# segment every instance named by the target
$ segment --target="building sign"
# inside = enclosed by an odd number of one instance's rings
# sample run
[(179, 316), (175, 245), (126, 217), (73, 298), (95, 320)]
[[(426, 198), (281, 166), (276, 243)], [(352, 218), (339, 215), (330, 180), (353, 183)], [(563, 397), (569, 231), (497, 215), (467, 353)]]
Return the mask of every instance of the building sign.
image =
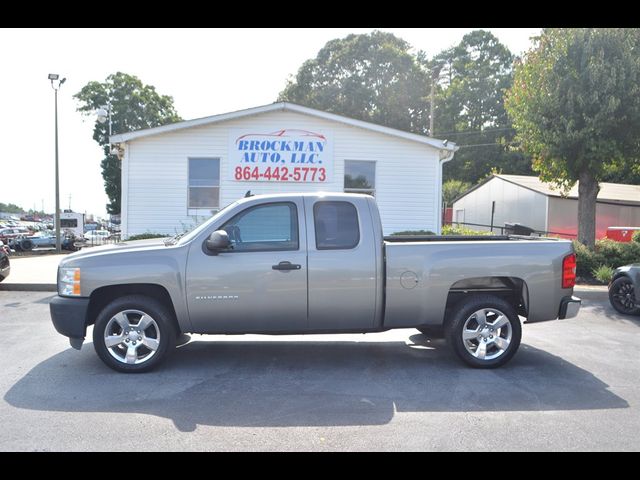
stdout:
[(289, 183), (327, 183), (333, 180), (333, 147), (332, 143), (325, 133), (321, 133), (296, 129), (284, 129), (265, 133), (254, 133), (243, 131), (232, 131), (230, 135), (229, 158), (229, 179), (233, 181), (257, 181)]

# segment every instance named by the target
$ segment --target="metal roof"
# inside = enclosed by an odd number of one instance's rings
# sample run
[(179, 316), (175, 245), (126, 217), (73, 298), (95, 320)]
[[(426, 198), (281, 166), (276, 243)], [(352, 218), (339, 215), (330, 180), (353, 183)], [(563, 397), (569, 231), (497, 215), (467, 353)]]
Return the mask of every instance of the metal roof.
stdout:
[(179, 122), (158, 127), (114, 135), (110, 137), (110, 143), (118, 143), (131, 141), (139, 138), (166, 133), (188, 128), (211, 124), (278, 110), (295, 112), (349, 125), (368, 130), (397, 137), (431, 146), (440, 150), (455, 152), (458, 148), (455, 143), (417, 134), (391, 128), (322, 111), (286, 102), (279, 102), (271, 104), (207, 117)]
[[(609, 183), (601, 182), (599, 192), (597, 198), (598, 201), (610, 201), (615, 202), (640, 204), (640, 185), (636, 185)], [(549, 184), (543, 182), (537, 177), (533, 176), (513, 175), (498, 174), (493, 176), (548, 196), (563, 197), (560, 190)], [(565, 197), (574, 199), (578, 199), (578, 182)]]

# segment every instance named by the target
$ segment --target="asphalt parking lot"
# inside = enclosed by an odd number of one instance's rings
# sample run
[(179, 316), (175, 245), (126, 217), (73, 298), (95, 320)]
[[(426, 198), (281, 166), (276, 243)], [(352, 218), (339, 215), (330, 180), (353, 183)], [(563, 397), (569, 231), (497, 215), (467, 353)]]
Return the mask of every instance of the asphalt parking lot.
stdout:
[(65, 338), (56, 333), (49, 319), (48, 304), (51, 293), (0, 291), (0, 399), (0, 451), (274, 450), (634, 450), (640, 450), (640, 354), (640, 318), (624, 317), (612, 311), (603, 292), (584, 295), (584, 306), (578, 318), (524, 326), (521, 350), (505, 368), (488, 371), (473, 370), (461, 365), (441, 340), (430, 340), (413, 329), (363, 335), (269, 337), (253, 336), (195, 336), (157, 370), (144, 375), (116, 374), (101, 363), (88, 341), (80, 352), (70, 349)]

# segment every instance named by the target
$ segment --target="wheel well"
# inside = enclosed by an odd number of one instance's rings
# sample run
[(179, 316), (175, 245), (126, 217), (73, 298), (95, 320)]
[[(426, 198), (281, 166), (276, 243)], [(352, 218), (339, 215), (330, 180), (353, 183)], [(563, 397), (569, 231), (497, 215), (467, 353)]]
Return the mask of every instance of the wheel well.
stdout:
[(626, 272), (620, 272), (611, 277), (611, 282), (612, 282), (622, 277), (626, 277), (633, 282), (633, 280), (631, 276)]
[(526, 284), (522, 279), (515, 277), (476, 277), (458, 281), (451, 286), (448, 294), (445, 312), (445, 320), (450, 317), (449, 313), (453, 308), (470, 295), (481, 293), (494, 295), (503, 299), (513, 306), (518, 315), (528, 317), (528, 292)]
[(86, 321), (86, 326), (94, 324), (97, 316), (103, 308), (115, 299), (123, 296), (136, 294), (150, 297), (162, 303), (171, 313), (176, 332), (181, 333), (176, 314), (171, 298), (167, 290), (162, 286), (155, 284), (125, 284), (123, 285), (111, 285), (99, 288), (91, 292)]

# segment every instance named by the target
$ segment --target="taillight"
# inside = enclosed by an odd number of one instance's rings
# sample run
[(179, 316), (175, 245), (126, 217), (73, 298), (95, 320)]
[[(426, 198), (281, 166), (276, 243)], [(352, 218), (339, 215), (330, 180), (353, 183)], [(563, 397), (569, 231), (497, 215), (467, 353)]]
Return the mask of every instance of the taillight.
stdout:
[(562, 284), (562, 289), (572, 288), (575, 286), (576, 278), (576, 254), (571, 254), (564, 257), (563, 261)]

